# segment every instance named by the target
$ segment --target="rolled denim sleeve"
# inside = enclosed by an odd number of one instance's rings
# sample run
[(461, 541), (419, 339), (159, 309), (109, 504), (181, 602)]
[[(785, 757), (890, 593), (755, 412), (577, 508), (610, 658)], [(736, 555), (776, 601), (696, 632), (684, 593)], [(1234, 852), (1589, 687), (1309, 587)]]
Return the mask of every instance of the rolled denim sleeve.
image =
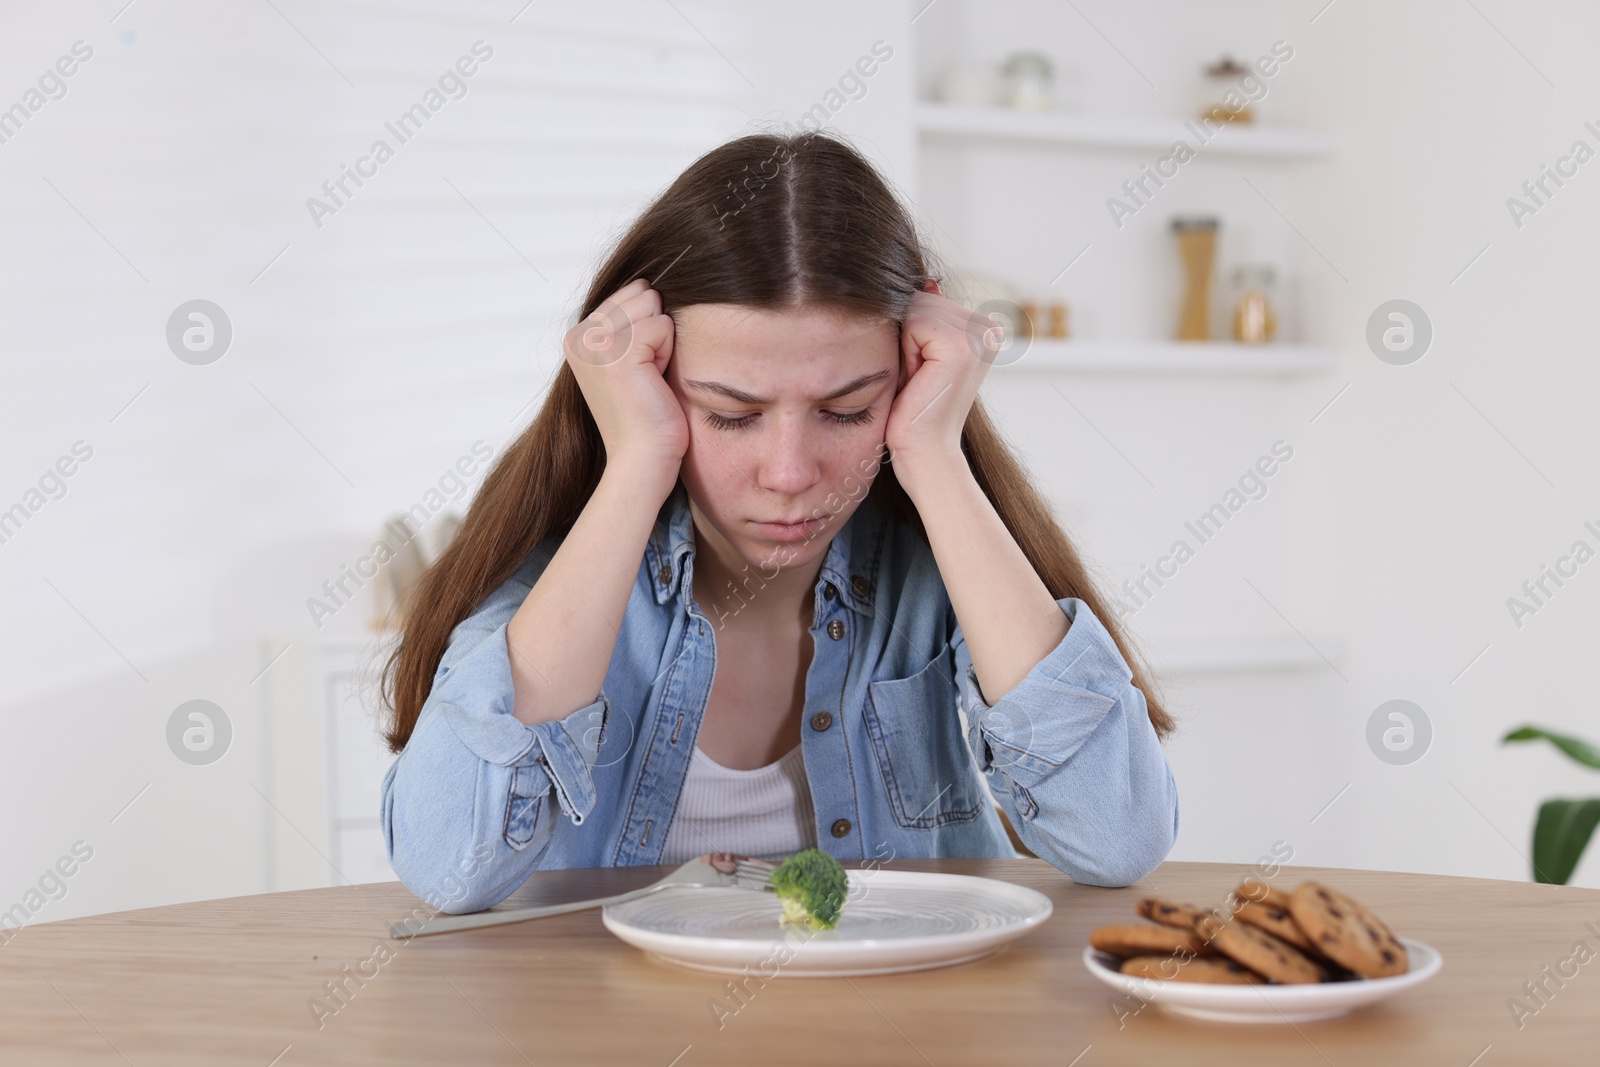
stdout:
[(1132, 673), (1108, 631), (1083, 600), (1069, 597), (1056, 601), (1071, 623), (1067, 635), (1015, 687), (991, 705), (984, 702), (959, 623), (952, 638), (957, 686), (969, 722), (968, 741), (980, 768), (1007, 809), (1020, 837), (1029, 848), (1080, 883), (1124, 887), (1146, 876), (1166, 858), (1177, 838), (1179, 810), (1176, 782), (1148, 715), (1144, 694), (1131, 684)]
[(606, 694), (562, 719), (530, 726), (516, 719), (506, 627), (536, 580), (525, 568), (499, 587), (453, 631), (412, 735), (383, 781), (381, 817), (390, 864), (405, 885), (423, 899), (452, 914), (482, 910), (502, 901), (538, 867), (562, 818), (580, 826), (596, 803), (592, 773), (609, 715)]

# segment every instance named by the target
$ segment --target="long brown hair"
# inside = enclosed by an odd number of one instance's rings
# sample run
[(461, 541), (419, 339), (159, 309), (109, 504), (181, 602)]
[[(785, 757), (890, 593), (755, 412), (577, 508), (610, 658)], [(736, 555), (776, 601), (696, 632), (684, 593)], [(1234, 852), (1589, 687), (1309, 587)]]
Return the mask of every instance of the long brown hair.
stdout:
[[(911, 219), (880, 173), (852, 147), (829, 135), (812, 133), (746, 135), (712, 150), (693, 163), (632, 224), (592, 281), (578, 318), (586, 318), (612, 293), (640, 276), (647, 279), (668, 312), (697, 304), (722, 303), (772, 310), (818, 307), (902, 323), (913, 295), (924, 288), (932, 262)], [(383, 737), (392, 751), (400, 752), (411, 735), (454, 628), (511, 575), (540, 542), (567, 535), (595, 489), (605, 467), (604, 443), (570, 367), (563, 362), (535, 420), (493, 465), (455, 536), (410, 594), (401, 621), (401, 639), (382, 669), (382, 699), (391, 717)], [(1174, 728), (1123, 633), (1052, 512), (982, 406), (974, 400), (960, 443), (979, 485), (1054, 598), (1078, 597), (1087, 603), (1129, 661), (1158, 737)], [(886, 512), (926, 535), (920, 517), (888, 463), (880, 467), (870, 491)]]

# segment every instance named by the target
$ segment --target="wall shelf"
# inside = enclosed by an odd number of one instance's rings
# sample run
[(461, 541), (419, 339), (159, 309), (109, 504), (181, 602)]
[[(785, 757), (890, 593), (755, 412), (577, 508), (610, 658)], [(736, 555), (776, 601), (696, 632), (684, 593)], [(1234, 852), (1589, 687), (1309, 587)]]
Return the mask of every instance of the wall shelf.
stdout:
[[(1337, 365), (1337, 353), (1329, 347), (1297, 344), (1247, 345), (1229, 342), (1187, 342), (1152, 340), (1101, 341), (1034, 338), (1016, 361), (997, 363), (996, 368), (1006, 373), (1051, 372), (1130, 374), (1150, 374), (1243, 375), (1283, 377), (1325, 372)], [(1001, 360), (1013, 358), (1008, 348), (1001, 353)]]
[(1318, 157), (1333, 152), (1332, 138), (1314, 132), (1267, 124), (1229, 124), (1216, 131), (1208, 141), (1201, 142), (1202, 127), (1198, 120), (1128, 116), (1094, 116), (1065, 112), (1027, 112), (1004, 108), (920, 102), (915, 106), (915, 125), (922, 136), (1029, 142), (1071, 148), (1138, 151), (1165, 154), (1176, 141), (1182, 140), (1201, 155), (1224, 155), (1288, 160)]

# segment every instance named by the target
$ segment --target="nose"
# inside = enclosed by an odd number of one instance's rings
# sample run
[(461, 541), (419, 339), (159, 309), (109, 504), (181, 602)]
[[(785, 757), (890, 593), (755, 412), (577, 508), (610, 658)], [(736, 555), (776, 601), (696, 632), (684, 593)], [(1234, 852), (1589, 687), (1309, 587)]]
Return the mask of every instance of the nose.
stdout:
[(821, 475), (820, 444), (812, 427), (805, 426), (803, 418), (776, 418), (774, 427), (760, 449), (756, 482), (762, 488), (792, 499), (797, 499), (816, 484)]

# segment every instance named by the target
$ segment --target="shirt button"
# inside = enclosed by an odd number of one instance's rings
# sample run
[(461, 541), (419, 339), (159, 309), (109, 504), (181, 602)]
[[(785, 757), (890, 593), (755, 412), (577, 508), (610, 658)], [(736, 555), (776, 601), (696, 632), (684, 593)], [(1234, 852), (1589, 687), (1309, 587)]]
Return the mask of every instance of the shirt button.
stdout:
[(662, 565), (658, 574), (659, 580), (664, 584), (670, 581), (672, 572), (669, 565)]
[(828, 624), (827, 631), (831, 638), (837, 640), (843, 637), (845, 629), (843, 622), (835, 618)]
[(816, 713), (811, 719), (811, 725), (814, 731), (821, 732), (827, 731), (831, 727), (832, 717), (830, 713), (824, 711)]
[(853, 589), (858, 596), (866, 597), (870, 590), (870, 584), (863, 576), (852, 576), (851, 583)]
[(851, 822), (847, 819), (837, 819), (832, 825), (831, 830), (832, 835), (836, 838), (842, 838), (848, 835), (852, 828)]
[(837, 597), (837, 589), (831, 582), (825, 584), (824, 591), (824, 598), (831, 601)]

